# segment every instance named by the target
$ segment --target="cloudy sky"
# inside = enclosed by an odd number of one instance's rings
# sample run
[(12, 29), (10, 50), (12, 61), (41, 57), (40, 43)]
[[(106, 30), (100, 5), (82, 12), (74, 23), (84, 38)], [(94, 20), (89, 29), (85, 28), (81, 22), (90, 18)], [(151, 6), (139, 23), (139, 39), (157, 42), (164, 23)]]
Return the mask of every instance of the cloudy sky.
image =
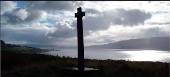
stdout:
[(158, 37), (170, 36), (170, 2), (160, 1), (142, 1), (144, 2), (136, 1), (131, 1), (133, 2), (127, 1), (102, 1), (104, 2), (98, 1), (43, 1), (1, 1), (1, 39), (9, 43), (24, 44), (44, 45), (67, 46), (76, 46), (77, 42), (76, 23), (75, 13), (77, 13), (76, 8), (81, 6), (86, 15), (83, 19), (84, 27), (84, 36), (85, 46), (94, 45), (104, 44), (117, 41), (131, 39), (139, 38)]

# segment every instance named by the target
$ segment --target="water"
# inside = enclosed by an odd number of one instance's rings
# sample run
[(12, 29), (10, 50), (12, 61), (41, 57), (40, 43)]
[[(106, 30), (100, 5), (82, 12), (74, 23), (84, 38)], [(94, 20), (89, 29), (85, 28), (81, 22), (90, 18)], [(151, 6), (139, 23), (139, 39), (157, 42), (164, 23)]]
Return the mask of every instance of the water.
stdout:
[[(85, 51), (85, 58), (88, 59), (97, 59), (104, 60), (108, 59), (117, 60), (123, 60), (138, 61), (153, 61), (166, 62), (170, 63), (170, 52), (166, 51), (154, 50), (135, 50), (119, 49), (92, 49), (86, 48)], [(52, 51), (41, 53), (44, 54), (56, 56), (67, 56), (75, 58), (77, 57), (77, 49), (62, 49), (59, 51)]]

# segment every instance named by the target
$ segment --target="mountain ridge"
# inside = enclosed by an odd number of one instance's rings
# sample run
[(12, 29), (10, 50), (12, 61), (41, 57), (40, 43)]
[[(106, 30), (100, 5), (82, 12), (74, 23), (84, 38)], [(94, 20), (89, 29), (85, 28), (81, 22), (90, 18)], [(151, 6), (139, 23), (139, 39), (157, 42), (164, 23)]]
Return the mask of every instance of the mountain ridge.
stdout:
[(150, 38), (146, 38), (134, 39), (124, 40), (112, 43), (105, 44), (101, 45), (97, 45), (89, 46), (91, 48), (102, 48), (117, 49), (142, 49), (157, 50), (162, 50), (169, 51), (170, 49), (170, 44), (169, 46), (170, 42), (170, 37), (152, 37)]

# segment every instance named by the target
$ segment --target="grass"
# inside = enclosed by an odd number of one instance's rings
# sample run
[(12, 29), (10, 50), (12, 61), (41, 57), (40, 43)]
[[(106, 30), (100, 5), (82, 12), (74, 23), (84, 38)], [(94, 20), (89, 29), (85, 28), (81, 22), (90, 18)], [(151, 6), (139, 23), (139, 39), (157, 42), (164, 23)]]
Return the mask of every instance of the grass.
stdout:
[(94, 60), (86, 59), (85, 61), (85, 65), (86, 67), (90, 67), (99, 69), (101, 70), (95, 71), (89, 71), (81, 73), (77, 71), (69, 70), (64, 69), (64, 68), (69, 67), (77, 67), (77, 60), (76, 58), (62, 57), (45, 55), (32, 53), (33, 54), (23, 53), (17, 53), (16, 54), (17, 50), (11, 49), (10, 50), (2, 48), (1, 57), (1, 76), (4, 77), (170, 77), (169, 74), (170, 63), (154, 62), (143, 62), (118, 60)]

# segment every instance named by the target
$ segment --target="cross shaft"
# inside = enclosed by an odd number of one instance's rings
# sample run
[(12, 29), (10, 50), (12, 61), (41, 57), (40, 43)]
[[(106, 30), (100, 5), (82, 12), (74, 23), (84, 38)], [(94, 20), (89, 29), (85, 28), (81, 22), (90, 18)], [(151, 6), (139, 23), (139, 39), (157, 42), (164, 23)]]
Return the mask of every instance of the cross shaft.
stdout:
[(81, 72), (85, 71), (84, 70), (84, 46), (83, 33), (83, 24), (82, 17), (85, 16), (85, 12), (82, 12), (81, 7), (77, 8), (77, 13), (75, 13), (75, 17), (77, 18), (77, 33), (78, 47), (78, 70)]

